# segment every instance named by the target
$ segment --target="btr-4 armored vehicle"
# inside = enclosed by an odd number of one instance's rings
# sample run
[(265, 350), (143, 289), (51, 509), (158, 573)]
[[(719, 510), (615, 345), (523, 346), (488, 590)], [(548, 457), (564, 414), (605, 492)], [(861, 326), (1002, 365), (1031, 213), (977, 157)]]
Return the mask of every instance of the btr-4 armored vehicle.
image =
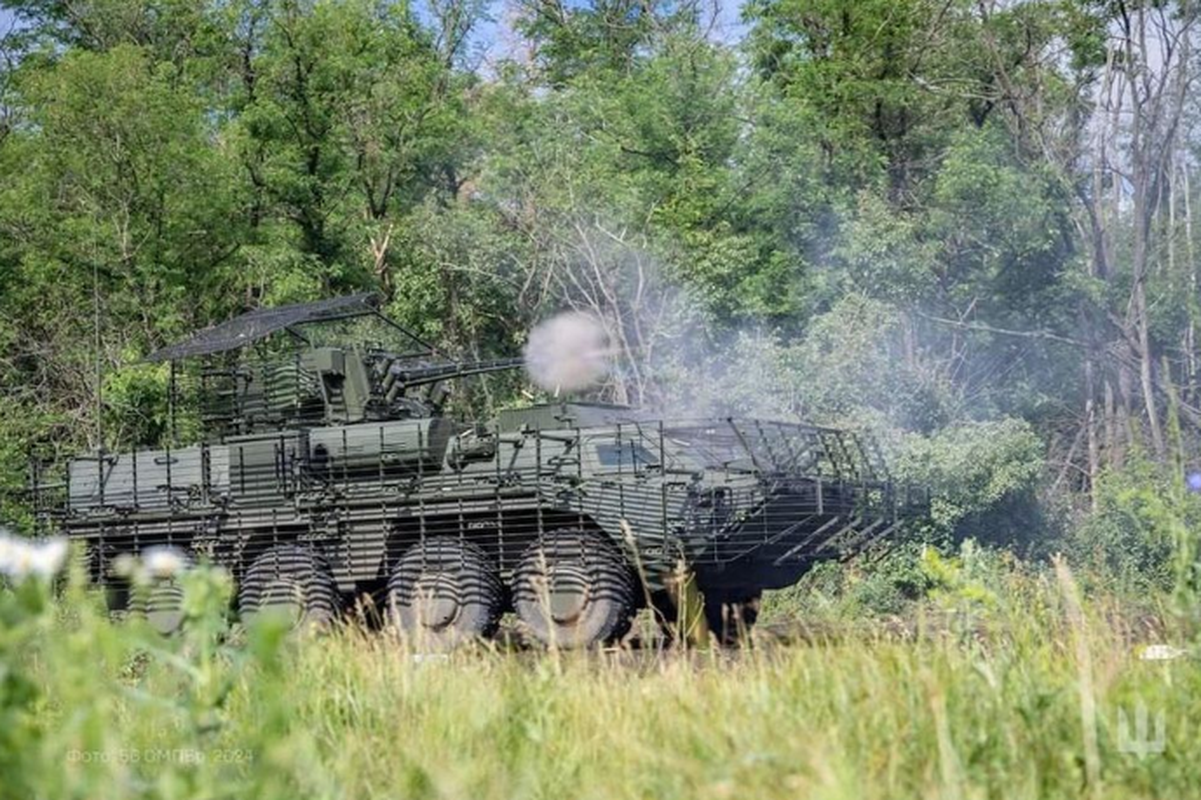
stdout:
[[(190, 559), (224, 564), (237, 582), (237, 605), (244, 615), (283, 605), (299, 619), (328, 621), (365, 596), (391, 625), (440, 649), (493, 632), (503, 612), (514, 611), (528, 635), (562, 648), (612, 642), (627, 633), (633, 613), (645, 605), (668, 606), (669, 586), (683, 574), (699, 589), (710, 626), (721, 636), (750, 623), (761, 591), (791, 585), (818, 561), (853, 554), (893, 531), (918, 499), (891, 481), (870, 439), (841, 430), (752, 419), (672, 419), (628, 407), (565, 401), (502, 411), (484, 425), (444, 416), (445, 380), (520, 366), (522, 360), (465, 363), (450, 361), (381, 314), (375, 296), (360, 296), (254, 311), (150, 355), (151, 362), (170, 362), (174, 399), (177, 363), (198, 365), (177, 380), (197, 388), (188, 427), (200, 431), (197, 444), (131, 452), (101, 452), (75, 457), (57, 482), (40, 479), (45, 521), (54, 528), (87, 543), (94, 578), (120, 593), (115, 567), (121, 556), (171, 546)], [(169, 581), (143, 597), (143, 611), (164, 630), (179, 623), (179, 590)], [(398, 348), (367, 336), (372, 325), (401, 342)]]

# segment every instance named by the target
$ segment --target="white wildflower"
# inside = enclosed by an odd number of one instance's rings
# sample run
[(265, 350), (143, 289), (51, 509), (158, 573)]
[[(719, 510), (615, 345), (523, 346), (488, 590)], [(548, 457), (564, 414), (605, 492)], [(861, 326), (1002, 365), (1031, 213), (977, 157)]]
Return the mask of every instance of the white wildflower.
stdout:
[(186, 569), (188, 562), (185, 554), (177, 548), (166, 546), (157, 546), (149, 548), (142, 553), (142, 564), (147, 575), (152, 578), (163, 579), (172, 577), (182, 572)]
[(29, 570), (32, 575), (48, 580), (52, 578), (60, 572), (65, 564), (68, 552), (68, 543), (66, 539), (61, 537), (56, 537), (29, 545), (30, 557)]
[(24, 546), (22, 542), (12, 537), (0, 530), (0, 575), (10, 575), (18, 557), (18, 552), (20, 548)]
[(1170, 645), (1160, 644), (1145, 646), (1140, 655), (1140, 659), (1146, 661), (1172, 660), (1187, 655), (1187, 651)]
[(139, 569), (139, 564), (137, 559), (133, 554), (127, 553), (121, 553), (114, 559), (111, 571), (113, 575), (123, 578), (130, 579), (135, 577)]
[(29, 574), (33, 558), (32, 548), (28, 542), (14, 537), (11, 541), (12, 548), (5, 573), (15, 581), (20, 582)]
[(65, 562), (68, 550), (68, 542), (60, 537), (37, 541), (24, 539), (0, 531), (0, 573), (16, 581), (20, 581), (32, 575), (44, 579), (50, 579), (61, 570)]

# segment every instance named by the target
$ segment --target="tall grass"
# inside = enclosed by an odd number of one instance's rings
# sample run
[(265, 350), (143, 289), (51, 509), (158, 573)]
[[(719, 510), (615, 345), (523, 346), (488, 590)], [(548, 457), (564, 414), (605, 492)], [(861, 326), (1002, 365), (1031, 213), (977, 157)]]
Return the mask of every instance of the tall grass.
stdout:
[[(785, 646), (766, 642), (745, 651), (538, 653), (481, 649), (425, 660), (391, 638), (350, 628), (321, 636), (290, 636), (269, 621), (247, 631), (230, 630), (220, 616), (228, 586), (215, 574), (200, 570), (188, 578), (188, 629), (178, 637), (162, 640), (136, 621), (112, 623), (75, 575), (56, 599), (35, 581), (0, 595), (0, 796), (17, 798), (345, 798), (601, 798), (1190, 797), (1201, 783), (1201, 753), (1193, 721), (1201, 719), (1201, 676), (1191, 660), (1139, 661), (1132, 624), (1106, 598), (1086, 597), (1072, 614), (1072, 591), (1050, 573), (1022, 576), (992, 603), (930, 606), (905, 637), (869, 630)], [(1123, 752), (1117, 718), (1124, 709), (1135, 740), (1139, 707), (1147, 710), (1152, 740), (1158, 713), (1167, 722), (1163, 752)]]

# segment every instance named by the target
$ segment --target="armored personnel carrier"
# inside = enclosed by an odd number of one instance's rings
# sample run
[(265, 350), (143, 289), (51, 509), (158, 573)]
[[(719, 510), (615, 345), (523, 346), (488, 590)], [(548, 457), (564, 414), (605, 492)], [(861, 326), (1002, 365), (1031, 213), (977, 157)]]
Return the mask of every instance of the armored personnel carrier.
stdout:
[[(818, 561), (852, 555), (892, 532), (922, 499), (891, 480), (871, 440), (842, 430), (753, 419), (665, 419), (634, 408), (581, 402), (558, 402), (504, 410), (482, 425), (444, 414), (445, 381), (522, 366), (522, 360), (453, 362), (383, 315), (373, 295), (253, 311), (150, 355), (150, 362), (171, 362), (173, 418), (177, 383), (197, 386), (188, 404), (199, 442), (153, 450), (89, 453), (71, 459), (52, 483), (44, 473), (36, 490), (44, 523), (87, 544), (94, 578), (122, 599), (122, 584), (114, 569), (120, 557), (166, 546), (226, 566), (237, 583), (236, 603), (243, 615), (284, 607), (298, 620), (329, 621), (366, 595), (386, 611), (387, 622), (431, 647), (444, 648), (493, 633), (503, 612), (513, 611), (534, 639), (565, 648), (619, 640), (640, 606), (669, 607), (673, 582), (686, 573), (701, 592), (709, 625), (722, 637), (749, 626), (761, 591), (791, 585)], [(179, 591), (168, 579), (140, 602), (153, 621), (166, 631), (179, 623)]]

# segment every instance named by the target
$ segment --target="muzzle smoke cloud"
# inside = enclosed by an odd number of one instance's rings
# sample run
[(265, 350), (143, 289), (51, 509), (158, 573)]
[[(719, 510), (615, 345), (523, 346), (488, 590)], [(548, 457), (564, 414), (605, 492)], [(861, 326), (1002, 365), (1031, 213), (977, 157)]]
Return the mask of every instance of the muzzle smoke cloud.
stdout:
[(532, 330), (524, 352), (527, 372), (532, 380), (543, 389), (554, 392), (582, 390), (596, 384), (608, 374), (612, 350), (608, 335), (599, 321), (592, 315), (580, 312), (565, 312), (540, 323)]

